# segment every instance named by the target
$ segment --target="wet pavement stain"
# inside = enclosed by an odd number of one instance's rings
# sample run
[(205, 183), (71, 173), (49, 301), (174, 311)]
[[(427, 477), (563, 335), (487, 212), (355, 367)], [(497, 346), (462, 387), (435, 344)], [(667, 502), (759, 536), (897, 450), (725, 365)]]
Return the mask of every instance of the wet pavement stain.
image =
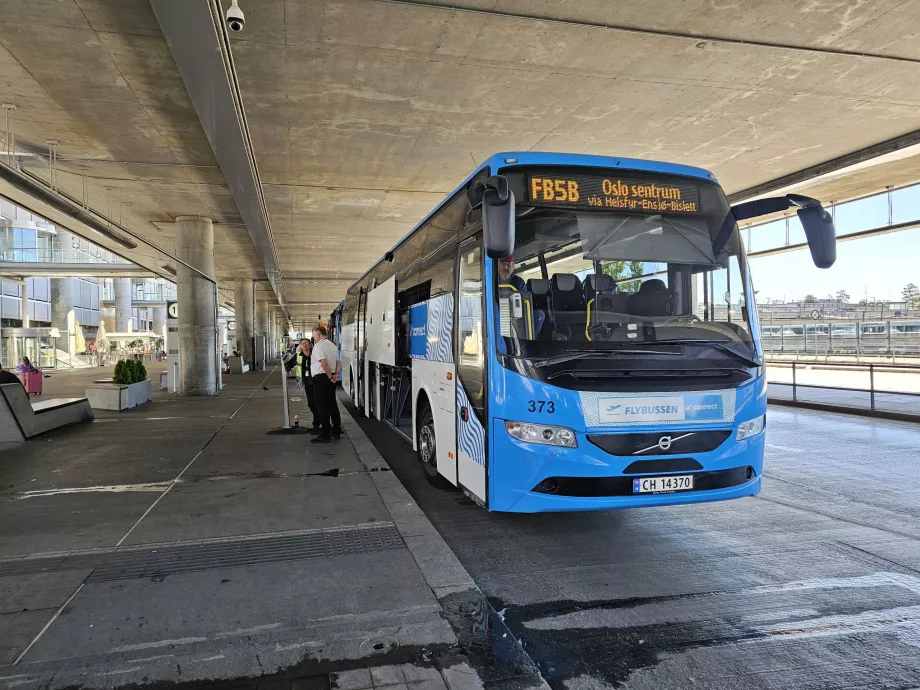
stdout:
[[(815, 623), (835, 617), (877, 614), (882, 628), (889, 610), (920, 605), (918, 593), (894, 584), (873, 588), (869, 594), (856, 587), (811, 592), (807, 609), (783, 608), (781, 616), (758, 619), (756, 606), (745, 615), (715, 613), (728, 598), (750, 599), (754, 590), (739, 590), (591, 601), (560, 600), (536, 604), (517, 606), (492, 598), (490, 607), (501, 612), (504, 622), (539, 668), (542, 675), (554, 690), (563, 690), (572, 679), (589, 676), (613, 687), (621, 687), (635, 672), (654, 667), (664, 659), (691, 650), (794, 636), (806, 637), (811, 633), (825, 634), (834, 630), (833, 624), (816, 628)], [(631, 626), (607, 626), (600, 624), (604, 613), (663, 605), (671, 607), (671, 616), (679, 618), (683, 602), (694, 602), (701, 610), (712, 609), (711, 613), (693, 620), (675, 620)], [(846, 622), (836, 626), (846, 632)], [(787, 624), (781, 629), (771, 629), (778, 625)]]
[[(355, 660), (332, 660), (324, 658), (305, 657), (300, 661), (273, 673), (234, 678), (140, 682), (114, 686), (121, 690), (269, 690), (337, 690), (336, 678), (338, 673), (353, 670), (386, 665), (410, 664), (427, 668), (448, 668), (457, 661), (447, 645), (417, 646), (391, 646), (383, 651)], [(72, 684), (59, 688), (59, 690), (86, 690), (86, 685)], [(180, 668), (178, 675), (183, 675)]]
[(502, 618), (483, 595), (475, 589), (443, 596), (439, 601), (443, 612), (456, 634), (461, 648), (487, 687), (501, 682), (504, 686), (509, 681), (521, 681), (520, 685), (527, 685), (538, 679), (539, 673), (532, 660), (522, 649)]

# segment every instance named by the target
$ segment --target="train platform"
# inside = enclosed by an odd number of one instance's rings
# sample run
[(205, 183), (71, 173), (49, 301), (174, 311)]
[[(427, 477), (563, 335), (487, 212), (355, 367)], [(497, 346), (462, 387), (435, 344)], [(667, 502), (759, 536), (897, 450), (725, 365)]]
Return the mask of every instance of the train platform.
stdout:
[[(347, 414), (343, 439), (330, 445), (310, 445), (306, 435), (266, 435), (283, 420), (280, 369), (224, 378), (225, 390), (215, 398), (178, 397), (155, 390), (152, 403), (121, 413), (101, 412), (94, 422), (48, 433), (0, 457), (0, 688), (112, 688), (116, 687), (253, 688), (476, 690), (483, 685), (457, 638), (482, 594), (420, 509)], [(56, 373), (46, 381), (45, 395), (74, 394), (101, 370)], [(293, 405), (304, 405), (295, 387), (290, 393)], [(521, 676), (508, 673), (491, 684)]]

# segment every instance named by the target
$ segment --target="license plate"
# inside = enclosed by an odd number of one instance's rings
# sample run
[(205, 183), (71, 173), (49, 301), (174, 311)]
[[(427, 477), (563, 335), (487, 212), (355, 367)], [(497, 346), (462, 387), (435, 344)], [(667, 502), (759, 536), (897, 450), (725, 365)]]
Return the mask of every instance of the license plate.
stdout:
[(633, 479), (633, 493), (668, 493), (678, 491), (693, 490), (693, 475), (681, 475), (679, 476), (664, 476), (637, 478)]

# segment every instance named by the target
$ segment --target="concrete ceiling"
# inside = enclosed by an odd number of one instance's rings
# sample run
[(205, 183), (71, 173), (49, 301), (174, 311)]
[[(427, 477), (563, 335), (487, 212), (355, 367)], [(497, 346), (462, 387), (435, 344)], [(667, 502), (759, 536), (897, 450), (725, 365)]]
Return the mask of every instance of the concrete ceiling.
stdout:
[[(349, 282), (361, 274), (483, 159), (498, 151), (533, 149), (650, 158), (712, 168), (731, 194), (920, 128), (920, 0), (748, 0), (739, 4), (700, 0), (658, 3), (641, 0), (468, 0), (466, 13), (437, 0), (426, 5), (368, 0), (239, 0), (247, 18), (244, 32), (232, 35), (233, 56), (291, 314), (302, 324), (329, 312)], [(63, 185), (79, 196), (79, 164), (88, 166), (91, 203), (104, 210), (106, 185), (118, 201), (132, 201), (130, 226), (167, 250), (175, 247), (170, 223), (176, 215), (204, 214), (218, 221), (217, 280), (244, 276), (262, 280), (265, 274), (147, 0), (0, 0), (0, 100), (16, 102), (16, 140), (39, 150), (50, 137), (59, 140)], [(917, 159), (911, 156), (853, 170), (812, 185), (825, 200), (839, 200), (919, 179)]]

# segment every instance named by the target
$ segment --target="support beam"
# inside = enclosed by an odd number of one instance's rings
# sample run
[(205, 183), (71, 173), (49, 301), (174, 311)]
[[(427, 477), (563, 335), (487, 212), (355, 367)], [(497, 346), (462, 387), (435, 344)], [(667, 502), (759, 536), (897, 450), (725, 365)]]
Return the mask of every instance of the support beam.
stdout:
[[(179, 391), (186, 395), (218, 395), (217, 367), (217, 319), (216, 290), (214, 284), (181, 264), (177, 268), (177, 290), (179, 333)], [(211, 219), (197, 216), (179, 216), (176, 220), (176, 244), (178, 257), (208, 276), (214, 276), (214, 246), (213, 227)]]
[(229, 183), (231, 194), (242, 217), (275, 295), (281, 296), (282, 280), (272, 235), (269, 217), (255, 160), (243, 103), (232, 64), (232, 53), (220, 2), (178, 2), (172, 0), (151, 0), (151, 5), (199, 120), (224, 177)]

